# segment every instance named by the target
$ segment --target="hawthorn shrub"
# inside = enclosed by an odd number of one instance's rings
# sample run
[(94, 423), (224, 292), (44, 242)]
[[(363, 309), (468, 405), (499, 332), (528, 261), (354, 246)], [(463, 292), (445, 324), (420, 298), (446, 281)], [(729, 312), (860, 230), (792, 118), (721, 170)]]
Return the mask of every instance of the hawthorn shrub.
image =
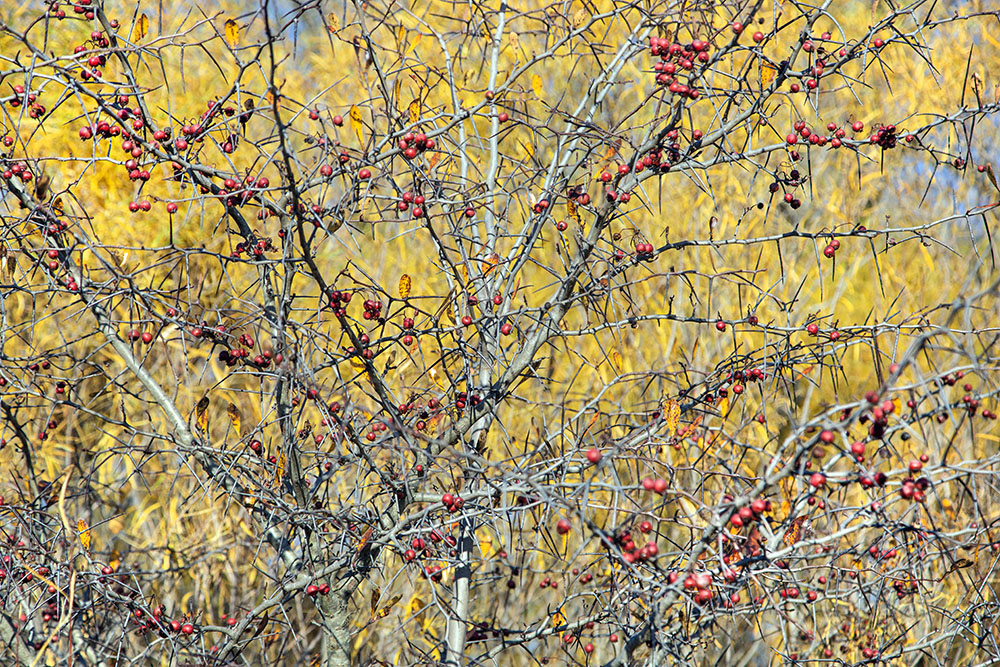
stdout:
[(984, 664), (1000, 658), (995, 632), (1000, 534), (997, 504), (998, 278), (991, 226), (1000, 203), (989, 156), (998, 150), (997, 11), (989, 2), (597, 1), (501, 3), (392, 2), (132, 3), (7, 3), (0, 24), (0, 391), (0, 651), (9, 665), (565, 665)]

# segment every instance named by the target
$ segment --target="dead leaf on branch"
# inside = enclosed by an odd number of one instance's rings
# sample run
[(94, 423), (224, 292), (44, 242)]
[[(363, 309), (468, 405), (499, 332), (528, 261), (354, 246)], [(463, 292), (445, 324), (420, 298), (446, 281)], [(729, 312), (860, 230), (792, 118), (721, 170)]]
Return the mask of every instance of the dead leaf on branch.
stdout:
[(351, 126), (358, 140), (359, 145), (363, 146), (364, 129), (361, 112), (357, 105), (352, 105), (349, 111), (349, 117)]
[(134, 26), (132, 37), (132, 41), (137, 42), (143, 39), (148, 34), (149, 20), (146, 14), (142, 13), (138, 18)]
[(226, 41), (233, 50), (239, 45), (240, 30), (238, 25), (234, 19), (230, 18), (225, 22), (224, 31)]
[(230, 403), (227, 409), (227, 414), (234, 430), (239, 437), (242, 434), (241, 425), (241, 413), (236, 404)]
[(77, 528), (82, 546), (86, 551), (90, 551), (91, 535), (87, 522), (80, 518), (77, 522)]
[(196, 423), (198, 428), (202, 431), (207, 431), (208, 421), (208, 416), (207, 412), (210, 402), (206, 394), (196, 405)]

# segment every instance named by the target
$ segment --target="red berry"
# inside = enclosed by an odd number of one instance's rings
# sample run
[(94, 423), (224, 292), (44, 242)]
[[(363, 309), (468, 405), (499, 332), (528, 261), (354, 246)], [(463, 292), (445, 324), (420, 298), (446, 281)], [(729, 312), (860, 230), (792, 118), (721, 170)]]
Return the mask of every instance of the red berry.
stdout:
[(592, 448), (587, 451), (586, 456), (589, 462), (593, 464), (597, 464), (602, 458), (602, 453), (597, 448)]
[(557, 533), (564, 535), (571, 531), (571, 525), (569, 521), (565, 519), (560, 519), (557, 523), (556, 527)]

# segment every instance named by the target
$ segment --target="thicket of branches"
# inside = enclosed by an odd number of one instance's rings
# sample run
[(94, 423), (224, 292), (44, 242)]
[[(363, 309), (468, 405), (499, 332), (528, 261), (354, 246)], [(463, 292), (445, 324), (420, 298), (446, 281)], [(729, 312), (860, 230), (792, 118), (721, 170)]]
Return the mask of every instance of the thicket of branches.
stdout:
[(604, 1), (502, 3), (265, 1), (250, 8), (81, 1), (4, 7), (0, 31), (0, 409), (0, 650), (5, 665), (363, 665), (982, 664), (1000, 658), (994, 627), (1000, 532), (997, 503), (998, 279), (991, 224), (1000, 205), (989, 155), (996, 150), (1000, 13), (987, 2)]

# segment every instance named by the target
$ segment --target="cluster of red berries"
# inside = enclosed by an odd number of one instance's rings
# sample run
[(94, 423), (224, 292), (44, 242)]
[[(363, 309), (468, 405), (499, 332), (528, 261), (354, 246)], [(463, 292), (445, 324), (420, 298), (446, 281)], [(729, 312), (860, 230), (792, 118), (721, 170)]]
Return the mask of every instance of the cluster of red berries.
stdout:
[(313, 597), (320, 595), (326, 595), (330, 592), (331, 588), (328, 584), (325, 583), (320, 585), (314, 584), (309, 584), (305, 589), (306, 596)]
[[(93, 20), (95, 16), (93, 11), (90, 7), (93, 0), (75, 0), (72, 4), (74, 13), (82, 15), (86, 20)], [(55, 15), (59, 19), (65, 18), (66, 15), (65, 10), (61, 9), (58, 3), (54, 2), (49, 5), (49, 11)], [(113, 19), (109, 22), (112, 28), (119, 28), (119, 23), (117, 19)]]
[(830, 259), (834, 258), (836, 253), (839, 249), (841, 245), (840, 241), (836, 239), (832, 239), (824, 249), (823, 253), (825, 257)]
[(726, 383), (732, 383), (731, 388), (734, 394), (740, 394), (743, 390), (739, 383), (744, 382), (751, 382), (763, 381), (766, 377), (764, 371), (758, 368), (749, 368), (747, 369), (734, 371), (726, 376)]
[(367, 320), (378, 320), (381, 316), (381, 311), (383, 307), (383, 303), (378, 300), (366, 299), (363, 304), (364, 311), (363, 318)]
[(883, 401), (879, 405), (880, 397), (875, 391), (869, 391), (866, 395), (866, 401), (872, 406), (869, 411), (862, 415), (859, 420), (860, 424), (865, 424), (869, 421), (873, 422), (869, 428), (869, 436), (873, 439), (879, 439), (884, 435), (888, 422), (888, 418), (895, 410), (895, 404), (890, 400)]
[(398, 146), (406, 158), (413, 159), (421, 152), (435, 148), (435, 142), (433, 138), (429, 138), (423, 133), (406, 132), (398, 142)]
[(631, 565), (637, 562), (644, 562), (655, 558), (658, 553), (658, 546), (655, 540), (649, 540), (641, 547), (637, 547), (631, 536), (627, 536), (621, 543), (622, 555), (622, 560), (626, 563)]
[(550, 206), (550, 201), (546, 198), (541, 198), (533, 207), (532, 209), (535, 214), (540, 214), (547, 210)]
[(396, 204), (399, 211), (407, 211), (412, 204), (412, 213), (413, 217), (419, 218), (424, 215), (424, 208), (426, 201), (425, 197), (421, 194), (415, 194), (411, 191), (407, 191), (401, 195), (400, 201)]
[(762, 515), (771, 509), (770, 501), (758, 498), (752, 501), (750, 505), (742, 507), (730, 517), (730, 524), (735, 528), (741, 528), (746, 525), (750, 525), (759, 520)]
[(95, 30), (90, 33), (90, 45), (84, 44), (77, 45), (74, 49), (74, 55), (81, 55), (81, 67), (80, 76), (82, 80), (86, 81), (92, 78), (97, 79), (102, 78), (102, 72), (99, 68), (106, 64), (106, 54), (92, 54), (84, 60), (81, 54), (91, 51), (93, 47), (103, 49), (107, 49), (110, 43), (107, 37), (101, 32)]
[(456, 494), (444, 493), (441, 498), (441, 502), (449, 512), (453, 513), (461, 510), (464, 506), (464, 500)]
[(643, 242), (635, 244), (637, 259), (644, 260), (652, 259), (654, 255), (654, 248), (652, 244)]
[(37, 95), (34, 93), (25, 93), (24, 87), (18, 83), (13, 86), (13, 92), (20, 97), (14, 97), (10, 99), (9, 104), (12, 108), (18, 108), (24, 103), (28, 105), (28, 114), (30, 118), (37, 119), (41, 117), (45, 114), (46, 108), (41, 104), (37, 102)]
[[(876, 132), (869, 137), (869, 143), (877, 145), (886, 150), (896, 147), (897, 142), (896, 125), (890, 124), (877, 128)], [(906, 140), (911, 141), (910, 134)]]
[[(801, 590), (797, 587), (784, 587), (777, 590), (777, 592), (780, 598), (785, 599), (798, 599), (801, 594)], [(810, 602), (816, 601), (818, 598), (818, 594), (814, 591), (809, 591), (806, 596)]]
[(256, 259), (264, 256), (265, 252), (271, 252), (275, 250), (272, 240), (268, 237), (263, 238), (251, 239), (237, 244), (230, 256), (237, 259), (244, 253), (252, 254)]
[(480, 403), (481, 399), (478, 395), (474, 394), (470, 396), (465, 391), (457, 392), (455, 405), (458, 410), (464, 409), (469, 402), (474, 407)]
[(897, 598), (901, 599), (909, 595), (916, 594), (919, 590), (919, 583), (915, 580), (906, 581), (899, 579), (895, 579), (892, 584), (893, 588), (896, 590)]
[(642, 488), (647, 491), (653, 491), (662, 495), (668, 490), (668, 482), (663, 478), (647, 478), (642, 479)]
[(924, 502), (925, 498), (925, 493), (930, 485), (930, 480), (925, 477), (920, 477), (916, 479), (912, 477), (922, 470), (923, 462), (927, 461), (927, 456), (923, 455), (920, 460), (914, 460), (910, 462), (908, 466), (911, 476), (903, 480), (899, 493), (900, 497), (906, 500), (910, 500), (920, 503)]
[(388, 431), (388, 425), (383, 422), (377, 422), (372, 424), (370, 430), (366, 435), (366, 439), (370, 442), (374, 442), (378, 438), (378, 434)]
[[(713, 579), (711, 574), (707, 572), (700, 572), (690, 574), (684, 579), (683, 588), (686, 592), (690, 593), (695, 603), (701, 605), (709, 602), (713, 597)], [(668, 575), (668, 582), (673, 585), (679, 578), (679, 574), (675, 571), (671, 571)]]
[(33, 178), (33, 174), (28, 166), (20, 162), (15, 162), (8, 164), (4, 161), (2, 176), (5, 180), (10, 180), (15, 177), (19, 178), (22, 182), (30, 182)]
[(244, 359), (250, 356), (250, 350), (239, 348), (234, 349), (224, 349), (219, 352), (218, 357), (220, 361), (224, 363), (229, 367), (233, 367), (237, 365), (241, 359)]
[(347, 291), (332, 290), (330, 294), (329, 299), (329, 307), (333, 310), (335, 317), (342, 317), (346, 315), (346, 308), (351, 299), (351, 293)]
[(569, 188), (566, 196), (570, 199), (575, 200), (577, 204), (587, 206), (591, 200), (589, 193), (584, 190), (583, 186), (578, 185)]
[(137, 329), (132, 329), (129, 333), (129, 339), (134, 342), (140, 340), (144, 343), (147, 344), (151, 343), (154, 337), (151, 332), (142, 332)]
[[(457, 544), (456, 538), (451, 535), (446, 535), (442, 536), (437, 530), (432, 530), (428, 535), (429, 542), (421, 537), (412, 538), (409, 549), (404, 551), (403, 555), (405, 562), (411, 562), (421, 557), (428, 557), (434, 555), (437, 551), (438, 545), (450, 549), (454, 548)], [(448, 554), (453, 555), (450, 550)]]
[(708, 42), (698, 39), (684, 45), (665, 39), (652, 36), (649, 41), (650, 54), (659, 57), (659, 61), (655, 62), (653, 68), (657, 85), (666, 86), (671, 93), (683, 97), (687, 97), (693, 100), (698, 98), (700, 94), (696, 88), (678, 81), (677, 76), (684, 71), (691, 71), (695, 69), (697, 63), (706, 63), (710, 60), (709, 53), (711, 46)]

